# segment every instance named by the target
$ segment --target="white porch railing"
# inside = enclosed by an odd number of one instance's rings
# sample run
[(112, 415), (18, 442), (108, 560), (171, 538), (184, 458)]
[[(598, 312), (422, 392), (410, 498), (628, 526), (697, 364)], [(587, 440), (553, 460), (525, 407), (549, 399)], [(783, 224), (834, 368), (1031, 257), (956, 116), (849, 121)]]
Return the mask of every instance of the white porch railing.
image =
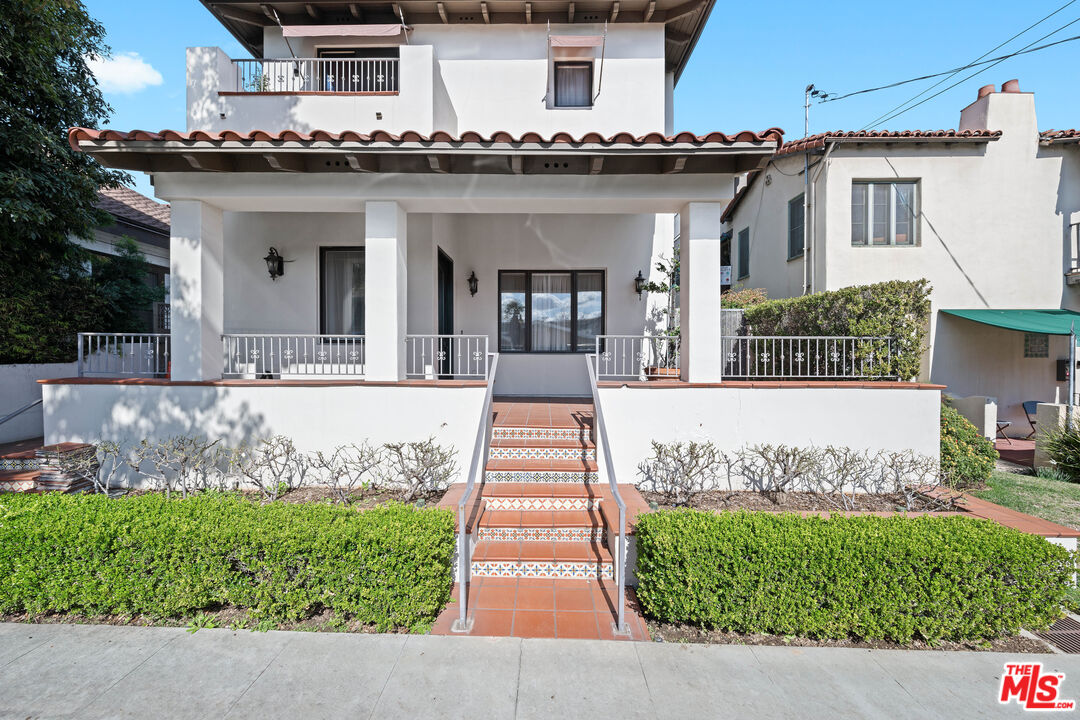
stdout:
[(411, 379), (467, 378), (484, 379), (488, 377), (488, 335), (406, 335), (406, 376)]
[(167, 377), (169, 373), (170, 353), (170, 335), (157, 333), (142, 334), (94, 333), (79, 333), (77, 340), (77, 364), (79, 376), (133, 377)]
[(235, 69), (235, 92), (246, 93), (289, 93), (312, 92), (345, 93), (395, 93), (399, 91), (399, 62), (397, 58), (299, 58), (295, 59), (232, 59)]
[(283, 378), (306, 379), (330, 376), (343, 377), (363, 377), (366, 359), (364, 336), (354, 335), (289, 334), (285, 335), (263, 334), (227, 334), (222, 336), (224, 364), (223, 378)]
[(681, 342), (678, 336), (653, 336), (604, 335), (596, 337), (596, 373), (598, 379), (679, 379), (681, 358)]
[(895, 371), (894, 340), (890, 337), (852, 336), (739, 336), (723, 338), (724, 376), (732, 378), (774, 378), (781, 379), (800, 378), (823, 379), (889, 379), (898, 377)]

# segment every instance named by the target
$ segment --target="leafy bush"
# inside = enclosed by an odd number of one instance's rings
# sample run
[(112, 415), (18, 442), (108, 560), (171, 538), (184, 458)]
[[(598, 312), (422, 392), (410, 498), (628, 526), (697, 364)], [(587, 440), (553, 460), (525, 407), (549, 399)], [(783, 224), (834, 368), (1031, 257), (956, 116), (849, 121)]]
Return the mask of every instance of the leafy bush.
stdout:
[(754, 335), (803, 336), (869, 336), (894, 338), (891, 363), (886, 366), (880, 351), (874, 365), (882, 369), (881, 375), (891, 375), (907, 380), (918, 376), (930, 311), (929, 283), (924, 279), (916, 281), (891, 281), (869, 285), (851, 287), (788, 299), (771, 300), (747, 306), (744, 315), (744, 324), (751, 327)]
[(955, 487), (981, 483), (986, 481), (994, 469), (998, 454), (992, 442), (979, 433), (978, 429), (949, 404), (943, 403), (941, 407), (940, 424), (940, 461), (941, 475), (948, 484)]
[(1053, 479), (1065, 479), (1071, 482), (1080, 482), (1080, 429), (1074, 426), (1044, 432), (1041, 439), (1046, 452), (1048, 456), (1054, 464), (1053, 469), (1058, 471), (1058, 477)]
[(1045, 540), (981, 520), (959, 517), (804, 517), (793, 514), (675, 510), (642, 515), (637, 521), (637, 596), (647, 614), (666, 622), (684, 622), (731, 631), (830, 638), (957, 640), (989, 639), (1024, 628), (1044, 628), (1058, 616), (1074, 571), (1073, 554)]
[(70, 612), (90, 614), (142, 614), (175, 618), (225, 605), (248, 609), (253, 617), (282, 621), (303, 619), (324, 609), (381, 628), (410, 627), (433, 620), (450, 597), (455, 537), (453, 513), (444, 509), (419, 509), (396, 503), (360, 512), (341, 506), (275, 503), (264, 505), (220, 492), (170, 500), (159, 494), (111, 499), (101, 495), (0, 496), (0, 612)]
[(721, 299), (721, 306), (725, 309), (743, 309), (766, 302), (768, 299), (766, 290), (759, 288), (735, 288), (723, 293)]

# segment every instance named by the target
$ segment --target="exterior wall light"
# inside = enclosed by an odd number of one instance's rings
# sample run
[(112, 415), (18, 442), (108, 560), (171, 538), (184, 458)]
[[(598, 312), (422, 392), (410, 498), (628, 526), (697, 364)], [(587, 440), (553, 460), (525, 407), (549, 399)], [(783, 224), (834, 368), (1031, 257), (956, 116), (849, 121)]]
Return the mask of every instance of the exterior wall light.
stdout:
[(639, 270), (635, 279), (634, 280), (634, 287), (635, 291), (640, 297), (644, 291), (647, 280), (643, 275), (641, 270)]
[(476, 276), (474, 271), (472, 271), (467, 279), (469, 290), (471, 296), (475, 296), (478, 291), (478, 280)]
[(275, 280), (284, 274), (284, 260), (274, 247), (270, 247), (268, 255), (264, 257), (271, 280)]

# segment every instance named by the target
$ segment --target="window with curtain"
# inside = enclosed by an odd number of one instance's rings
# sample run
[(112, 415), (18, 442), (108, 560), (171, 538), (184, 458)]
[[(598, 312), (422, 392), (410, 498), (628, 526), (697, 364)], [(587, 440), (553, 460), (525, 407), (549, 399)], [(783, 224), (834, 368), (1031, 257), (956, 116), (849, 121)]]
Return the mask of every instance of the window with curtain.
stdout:
[(742, 279), (749, 276), (750, 264), (750, 230), (748, 227), (741, 230), (738, 235), (737, 261), (738, 261), (738, 279)]
[(788, 202), (788, 260), (794, 259), (802, 256), (804, 247), (804, 216), (805, 212), (804, 199), (804, 194), (800, 194)]
[(600, 271), (499, 271), (499, 352), (586, 352), (595, 348), (596, 337), (604, 333), (605, 312), (604, 273)]
[(592, 62), (555, 62), (554, 67), (555, 107), (592, 107)]
[(365, 311), (365, 253), (362, 247), (343, 248), (321, 248), (321, 334), (364, 335)]
[(852, 184), (851, 215), (852, 246), (911, 246), (917, 244), (917, 191), (915, 182), (884, 182), (856, 181)]

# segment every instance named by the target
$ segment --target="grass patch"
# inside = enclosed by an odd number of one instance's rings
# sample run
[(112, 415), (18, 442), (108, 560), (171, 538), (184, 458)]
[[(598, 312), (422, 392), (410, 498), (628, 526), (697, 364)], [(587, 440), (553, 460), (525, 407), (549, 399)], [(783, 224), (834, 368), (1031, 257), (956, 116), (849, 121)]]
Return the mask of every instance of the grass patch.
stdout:
[(987, 488), (971, 492), (977, 497), (1002, 506), (1072, 528), (1080, 529), (1080, 485), (1059, 480), (995, 471), (987, 481)]

